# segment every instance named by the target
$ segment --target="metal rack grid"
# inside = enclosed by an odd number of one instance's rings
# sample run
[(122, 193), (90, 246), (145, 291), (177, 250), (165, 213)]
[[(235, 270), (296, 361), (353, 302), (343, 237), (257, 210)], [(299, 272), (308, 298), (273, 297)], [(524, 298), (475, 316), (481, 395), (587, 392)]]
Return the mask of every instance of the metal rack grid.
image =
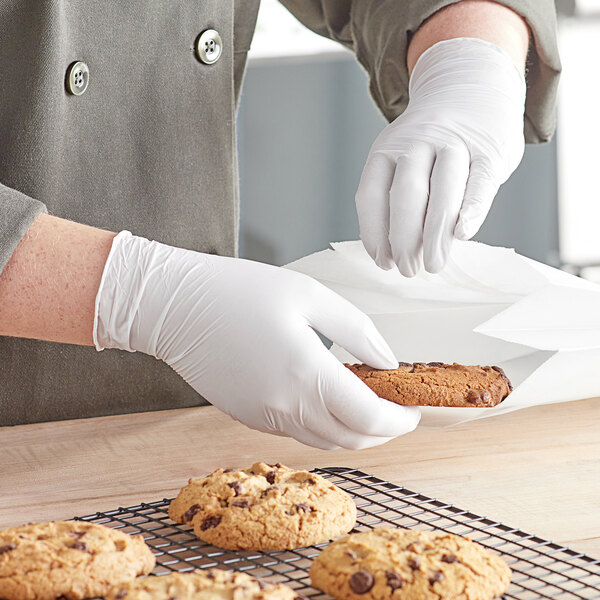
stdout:
[[(382, 480), (355, 469), (331, 467), (313, 470), (348, 492), (355, 500), (358, 510), (357, 525), (353, 531), (362, 531), (378, 527), (403, 527), (420, 530), (440, 530), (468, 537), (503, 557), (513, 571), (512, 584), (503, 599), (536, 600), (542, 598), (561, 600), (600, 600), (600, 561), (562, 546)], [(285, 583), (302, 594), (316, 599), (329, 597), (310, 586), (308, 567), (326, 543), (296, 550), (271, 552), (225, 550), (205, 543), (197, 538), (189, 526), (175, 524), (168, 518), (167, 511), (170, 500), (164, 500), (98, 513), (78, 519), (98, 523), (133, 534), (142, 534), (156, 556), (157, 562), (154, 574), (161, 575), (174, 571), (183, 572), (201, 568), (215, 567), (247, 572), (255, 576), (268, 577), (270, 581)]]

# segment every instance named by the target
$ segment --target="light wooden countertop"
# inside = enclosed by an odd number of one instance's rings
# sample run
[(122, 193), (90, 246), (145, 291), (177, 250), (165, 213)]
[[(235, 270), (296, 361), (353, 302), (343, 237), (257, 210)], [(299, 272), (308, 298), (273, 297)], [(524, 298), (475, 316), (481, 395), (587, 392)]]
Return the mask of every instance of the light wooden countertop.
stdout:
[(360, 451), (319, 451), (293, 441), (252, 431), (211, 407), (207, 407), (0, 428), (0, 528), (35, 521), (69, 518), (175, 495), (191, 476), (201, 476), (219, 466), (246, 466), (255, 461), (280, 462), (294, 467), (337, 466), (354, 467), (395, 483), (600, 558), (600, 398), (582, 401), (537, 407), (445, 429), (420, 428), (381, 447)]

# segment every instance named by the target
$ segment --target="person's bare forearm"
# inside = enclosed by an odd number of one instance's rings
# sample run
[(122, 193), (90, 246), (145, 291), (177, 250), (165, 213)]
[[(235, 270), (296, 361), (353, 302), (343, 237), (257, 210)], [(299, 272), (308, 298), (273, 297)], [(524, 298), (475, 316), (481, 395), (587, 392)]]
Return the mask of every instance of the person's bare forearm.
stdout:
[(115, 234), (107, 231), (87, 226), (44, 214), (39, 214), (19, 244), (0, 275), (0, 335), (29, 338), (84, 345), (93, 345), (92, 335), (95, 301), (105, 263)]
[(511, 9), (490, 0), (463, 0), (444, 8), (432, 15), (416, 32), (410, 42), (407, 55), (407, 63), (410, 73), (423, 52), (438, 42), (459, 37), (473, 37), (494, 43), (506, 51), (520, 69), (524, 69), (529, 43), (529, 30), (523, 18)]

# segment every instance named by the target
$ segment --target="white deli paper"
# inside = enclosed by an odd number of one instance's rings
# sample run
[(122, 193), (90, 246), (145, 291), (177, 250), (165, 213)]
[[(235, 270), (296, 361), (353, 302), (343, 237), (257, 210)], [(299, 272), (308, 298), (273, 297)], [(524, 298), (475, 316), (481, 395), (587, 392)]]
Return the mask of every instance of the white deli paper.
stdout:
[[(432, 275), (423, 271), (413, 278), (403, 278), (397, 270), (382, 271), (369, 257), (360, 241), (332, 243), (332, 249), (312, 254), (285, 266), (315, 278), (350, 301), (370, 316), (400, 361), (498, 365), (504, 369), (514, 385), (514, 391), (495, 408), (468, 408), (424, 407), (421, 424), (432, 426), (445, 426), (505, 413), (532, 406), (600, 396), (600, 286), (519, 255), (511, 249), (487, 246), (481, 243), (455, 241), (447, 266), (440, 274)], [(331, 350), (343, 362), (358, 362), (348, 352), (334, 344)]]

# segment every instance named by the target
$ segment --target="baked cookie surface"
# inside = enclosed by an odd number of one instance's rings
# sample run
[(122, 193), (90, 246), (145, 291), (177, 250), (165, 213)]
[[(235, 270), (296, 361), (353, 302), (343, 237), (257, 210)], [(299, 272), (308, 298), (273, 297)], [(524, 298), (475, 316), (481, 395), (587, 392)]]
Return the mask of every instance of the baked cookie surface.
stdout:
[(401, 529), (376, 529), (371, 531), (352, 534), (334, 542), (325, 548), (311, 565), (310, 574), (312, 585), (340, 600), (350, 599), (441, 600), (449, 599), (472, 600), (491, 600), (504, 592), (510, 583), (511, 571), (501, 558), (487, 551), (481, 546), (462, 537), (441, 532), (423, 532)]
[(458, 407), (493, 407), (506, 398), (512, 390), (512, 384), (502, 369), (495, 366), (470, 366), (434, 362), (430, 363), (401, 363), (396, 370), (378, 370), (363, 364), (345, 365), (380, 397), (402, 405)]
[(16, 527), (0, 531), (0, 598), (11, 600), (54, 600), (58, 598), (70, 600), (103, 596), (113, 585), (132, 580), (138, 575), (150, 573), (155, 564), (155, 558), (141, 536), (134, 536), (97, 524), (79, 521), (58, 521)]
[(206, 569), (188, 573), (173, 573), (168, 575), (139, 578), (134, 581), (124, 585), (115, 587), (107, 596), (106, 600), (170, 600), (174, 598), (181, 600), (306, 600), (306, 598), (297, 594), (294, 590), (282, 584), (273, 584), (244, 573), (234, 572), (227, 572), (217, 569)]
[(293, 470), (278, 463), (274, 466), (259, 462), (246, 469), (218, 469), (206, 477), (191, 480), (171, 503), (168, 510), (169, 516), (174, 522), (191, 524), (196, 535), (206, 542), (228, 549), (274, 550), (293, 549), (319, 543), (348, 532), (356, 522), (356, 506), (348, 494), (319, 475), (300, 470)]

